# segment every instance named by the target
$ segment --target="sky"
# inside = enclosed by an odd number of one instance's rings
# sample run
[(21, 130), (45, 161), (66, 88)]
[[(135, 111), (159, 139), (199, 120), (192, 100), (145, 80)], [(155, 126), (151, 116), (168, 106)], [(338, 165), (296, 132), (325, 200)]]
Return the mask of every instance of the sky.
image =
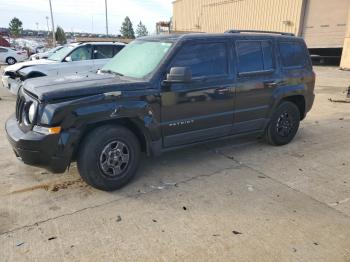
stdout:
[[(155, 23), (159, 21), (169, 21), (172, 15), (172, 4), (173, 0), (107, 0), (108, 6), (109, 34), (120, 34), (119, 30), (125, 17), (129, 16), (136, 31), (136, 26), (141, 20), (145, 25), (150, 33), (155, 32)], [(55, 27), (59, 25), (66, 31), (101, 33), (105, 34), (105, 0), (51, 0), (52, 4)], [(0, 0), (0, 27), (8, 27), (10, 20), (14, 17), (19, 18), (23, 23), (23, 29), (37, 29), (37, 22), (39, 30), (47, 30), (47, 23), (46, 16), (50, 17), (49, 0)], [(49, 26), (51, 31), (51, 20), (49, 20)]]

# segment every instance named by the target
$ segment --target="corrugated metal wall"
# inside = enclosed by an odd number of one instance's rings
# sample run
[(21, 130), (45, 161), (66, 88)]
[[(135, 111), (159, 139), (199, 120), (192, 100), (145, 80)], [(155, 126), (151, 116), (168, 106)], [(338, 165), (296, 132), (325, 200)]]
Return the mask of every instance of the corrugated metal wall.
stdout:
[(306, 11), (303, 34), (302, 35), (305, 39), (308, 45), (314, 48), (343, 47), (344, 37), (346, 32), (347, 20), (350, 4), (350, 0), (308, 0), (307, 2)]
[(349, 9), (347, 23), (347, 29), (343, 47), (342, 58), (340, 67), (343, 69), (350, 70), (350, 7)]
[(290, 32), (295, 34), (299, 33), (303, 7), (303, 0), (213, 0), (178, 0), (173, 3), (173, 26), (175, 31), (221, 32), (231, 29), (245, 29), (268, 30)]

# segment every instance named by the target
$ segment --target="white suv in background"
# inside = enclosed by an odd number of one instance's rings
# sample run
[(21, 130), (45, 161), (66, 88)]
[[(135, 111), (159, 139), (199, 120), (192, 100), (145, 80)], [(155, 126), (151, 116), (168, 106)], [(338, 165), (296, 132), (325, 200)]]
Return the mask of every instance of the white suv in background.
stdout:
[(57, 46), (57, 47), (44, 51), (46, 52), (41, 52), (34, 54), (29, 57), (29, 60), (46, 59), (50, 56), (58, 51), (64, 47), (62, 46)]
[(13, 94), (17, 94), (19, 88), (22, 82), (28, 79), (32, 78), (48, 76), (58, 76), (70, 74), (77, 74), (82, 73), (95, 72), (100, 69), (126, 45), (124, 43), (110, 42), (86, 42), (84, 43), (74, 43), (65, 46), (47, 58), (19, 63), (5, 68), (2, 80), (4, 87), (10, 90)]
[(4, 47), (0, 47), (0, 63), (6, 63), (10, 65), (12, 65), (18, 62), (21, 62), (26, 60), (27, 58), (28, 60), (28, 55), (27, 51), (23, 50), (22, 51), (13, 49), (11, 48)]

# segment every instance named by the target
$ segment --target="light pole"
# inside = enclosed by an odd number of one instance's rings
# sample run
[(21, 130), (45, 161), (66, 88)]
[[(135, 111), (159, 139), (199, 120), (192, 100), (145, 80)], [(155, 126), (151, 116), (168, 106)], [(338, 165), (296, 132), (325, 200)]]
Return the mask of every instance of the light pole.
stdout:
[(92, 14), (92, 25), (91, 23), (92, 27), (92, 34), (94, 34), (94, 17)]
[(49, 17), (48, 16), (44, 17), (46, 18), (47, 22), (48, 36), (49, 34), (49, 30), (50, 32), (49, 25)]
[(107, 0), (105, 0), (105, 9), (106, 23), (106, 32), (108, 38), (108, 13), (107, 4)]
[(55, 31), (54, 22), (52, 8), (51, 0), (49, 0), (50, 8), (51, 17), (52, 27), (52, 32), (53, 42), (53, 46), (56, 46), (55, 32), (53, 31)]

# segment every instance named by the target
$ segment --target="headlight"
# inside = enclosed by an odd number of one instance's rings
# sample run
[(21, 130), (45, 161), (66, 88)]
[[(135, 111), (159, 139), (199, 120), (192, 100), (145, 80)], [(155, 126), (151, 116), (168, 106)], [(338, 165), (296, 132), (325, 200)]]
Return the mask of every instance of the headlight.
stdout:
[(28, 120), (30, 124), (33, 123), (34, 119), (35, 119), (36, 111), (36, 104), (34, 103), (33, 102), (30, 106), (28, 113)]

